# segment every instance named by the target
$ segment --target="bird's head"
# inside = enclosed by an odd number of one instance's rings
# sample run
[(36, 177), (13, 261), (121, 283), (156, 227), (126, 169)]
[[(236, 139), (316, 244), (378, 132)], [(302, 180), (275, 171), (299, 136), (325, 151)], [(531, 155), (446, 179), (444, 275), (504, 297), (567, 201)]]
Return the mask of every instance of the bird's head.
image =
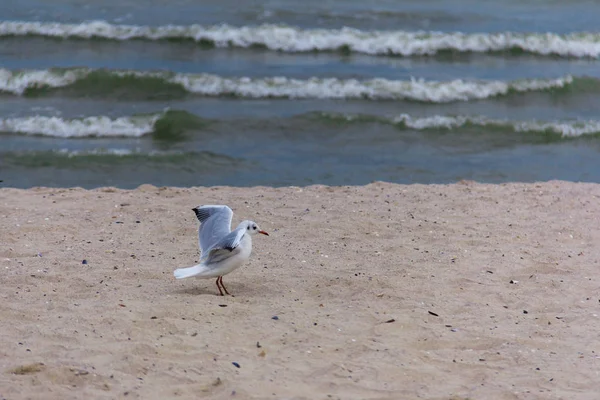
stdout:
[(248, 233), (251, 235), (258, 233), (269, 236), (269, 234), (265, 231), (261, 230), (257, 223), (253, 221), (246, 220), (241, 223), (238, 227), (243, 227), (246, 231)]

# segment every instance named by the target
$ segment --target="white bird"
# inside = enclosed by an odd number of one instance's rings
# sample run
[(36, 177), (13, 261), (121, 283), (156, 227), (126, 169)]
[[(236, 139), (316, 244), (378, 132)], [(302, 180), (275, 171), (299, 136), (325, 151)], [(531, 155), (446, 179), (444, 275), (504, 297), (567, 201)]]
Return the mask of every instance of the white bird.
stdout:
[(208, 278), (217, 277), (216, 283), (221, 295), (223, 295), (222, 287), (228, 295), (229, 293), (223, 283), (223, 276), (237, 269), (249, 259), (252, 249), (252, 235), (259, 233), (269, 236), (267, 232), (261, 230), (255, 222), (247, 220), (240, 223), (235, 230), (230, 231), (233, 213), (227, 205), (204, 205), (192, 209), (200, 222), (199, 233), (199, 244), (201, 252), (200, 263), (191, 267), (176, 269), (174, 273), (175, 278), (179, 279), (191, 277)]

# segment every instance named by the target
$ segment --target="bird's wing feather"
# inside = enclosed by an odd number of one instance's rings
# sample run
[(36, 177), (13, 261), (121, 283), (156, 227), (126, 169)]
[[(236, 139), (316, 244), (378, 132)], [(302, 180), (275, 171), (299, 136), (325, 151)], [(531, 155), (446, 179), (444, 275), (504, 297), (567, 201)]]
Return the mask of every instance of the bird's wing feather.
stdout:
[(233, 213), (231, 209), (225, 205), (207, 205), (194, 208), (193, 210), (201, 224), (199, 228), (199, 244), (202, 254), (204, 254), (220, 240), (229, 234), (231, 230), (231, 224)]
[(246, 233), (245, 229), (237, 229), (224, 236), (205, 252), (202, 253), (201, 261), (205, 261), (210, 257), (211, 259), (217, 257), (221, 256), (225, 258), (232, 255), (232, 253), (236, 253), (240, 250), (238, 248), (243, 238)]

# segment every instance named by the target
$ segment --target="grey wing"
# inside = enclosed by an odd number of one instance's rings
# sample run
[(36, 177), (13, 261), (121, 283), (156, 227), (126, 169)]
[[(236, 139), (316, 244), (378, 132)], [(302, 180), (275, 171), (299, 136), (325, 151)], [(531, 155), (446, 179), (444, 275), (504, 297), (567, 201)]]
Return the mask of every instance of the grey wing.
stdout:
[(206, 205), (194, 208), (193, 210), (201, 224), (199, 230), (199, 244), (201, 252), (204, 253), (212, 247), (221, 239), (230, 233), (231, 229), (231, 224), (233, 213), (231, 209), (225, 205)]
[(215, 258), (223, 259), (235, 254), (240, 251), (239, 246), (245, 234), (245, 229), (236, 229), (220, 239), (219, 241), (215, 243), (212, 247), (202, 254), (201, 261), (216, 262)]

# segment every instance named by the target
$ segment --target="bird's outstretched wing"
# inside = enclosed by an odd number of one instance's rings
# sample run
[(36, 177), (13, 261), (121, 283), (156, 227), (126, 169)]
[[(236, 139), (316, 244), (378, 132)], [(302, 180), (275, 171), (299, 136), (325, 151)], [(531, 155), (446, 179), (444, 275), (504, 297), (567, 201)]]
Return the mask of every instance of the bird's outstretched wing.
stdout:
[(233, 213), (231, 209), (225, 205), (205, 205), (192, 208), (201, 224), (199, 228), (199, 244), (202, 256), (212, 247), (231, 232), (231, 224)]
[(207, 261), (210, 263), (215, 262), (223, 258), (231, 257), (232, 253), (236, 253), (240, 250), (238, 248), (242, 239), (246, 233), (245, 229), (237, 229), (223, 237), (205, 252), (203, 252), (200, 262)]

